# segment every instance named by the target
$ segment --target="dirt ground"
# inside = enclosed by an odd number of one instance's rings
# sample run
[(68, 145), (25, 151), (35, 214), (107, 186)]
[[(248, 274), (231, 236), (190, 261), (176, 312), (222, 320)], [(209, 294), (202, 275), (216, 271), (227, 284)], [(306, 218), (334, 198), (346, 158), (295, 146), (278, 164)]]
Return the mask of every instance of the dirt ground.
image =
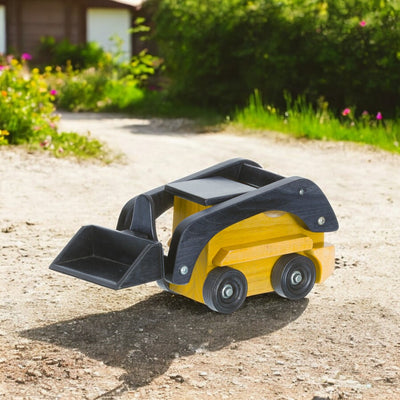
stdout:
[[(89, 114), (64, 114), (63, 129), (85, 132), (89, 130), (115, 150), (124, 153), (124, 162), (109, 165), (52, 158), (43, 153), (29, 154), (23, 149), (0, 148), (0, 399), (293, 399), (400, 399), (400, 393), (400, 223), (400, 157), (366, 147), (349, 144), (301, 141), (278, 135), (260, 137), (223, 133), (196, 133), (191, 124), (183, 120), (162, 121)], [(244, 157), (259, 162), (264, 168), (286, 176), (298, 175), (312, 179), (323, 189), (337, 214), (341, 230), (328, 234), (328, 240), (336, 245), (336, 268), (334, 274), (302, 301), (290, 302), (271, 294), (248, 298), (240, 310), (229, 316), (214, 313), (191, 300), (163, 292), (153, 283), (120, 291), (113, 291), (51, 271), (47, 267), (80, 226), (90, 224), (114, 228), (121, 208), (126, 201), (142, 192), (233, 157)], [(170, 235), (171, 214), (167, 213), (158, 220), (158, 235), (165, 244)]]

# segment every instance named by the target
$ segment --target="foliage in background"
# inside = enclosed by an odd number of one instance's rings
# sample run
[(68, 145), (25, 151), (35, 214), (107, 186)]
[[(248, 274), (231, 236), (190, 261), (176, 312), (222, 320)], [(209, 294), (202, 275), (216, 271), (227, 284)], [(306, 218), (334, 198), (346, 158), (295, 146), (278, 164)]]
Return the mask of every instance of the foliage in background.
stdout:
[(105, 52), (97, 42), (90, 42), (82, 44), (73, 44), (67, 39), (58, 42), (54, 37), (49, 36), (41, 37), (41, 42), (38, 54), (39, 58), (44, 65), (49, 65), (65, 67), (69, 65), (76, 69), (81, 69), (95, 66), (107, 59), (107, 56)]
[[(59, 118), (55, 113), (53, 102), (57, 94), (56, 89), (48, 87), (48, 83), (45, 75), (40, 73), (38, 68), (29, 70), (26, 60), (30, 59), (30, 55), (24, 54), (21, 61), (9, 56), (0, 60), (0, 144), (28, 144), (34, 147), (39, 147), (53, 152), (56, 156), (75, 155), (81, 158), (90, 157), (96, 157), (105, 160), (106, 152), (102, 144), (94, 139), (74, 133), (58, 132), (57, 123)], [(46, 73), (51, 74), (51, 67), (47, 67)]]
[(258, 90), (250, 98), (249, 105), (235, 114), (235, 123), (242, 127), (261, 130), (270, 130), (292, 134), (298, 137), (304, 137), (314, 139), (351, 141), (369, 144), (388, 150), (400, 153), (400, 124), (396, 121), (384, 120), (382, 113), (372, 114), (365, 110), (358, 114), (355, 108), (348, 107), (342, 110), (340, 118), (336, 117), (328, 108), (328, 104), (323, 98), (319, 99), (317, 108), (312, 107), (303, 96), (293, 99), (289, 94), (285, 94), (286, 104), (285, 112), (280, 112), (277, 108), (264, 104)]
[(56, 100), (56, 104), (59, 108), (72, 111), (104, 111), (117, 110), (121, 111), (134, 110), (136, 105), (143, 99), (144, 93), (148, 88), (147, 82), (149, 77), (154, 74), (159, 62), (157, 58), (150, 55), (143, 51), (128, 61), (119, 63), (114, 63), (112, 56), (108, 54), (108, 61), (87, 69), (79, 70), (74, 69), (69, 65), (64, 69), (57, 67), (54, 73), (46, 74), (47, 81), (58, 91), (59, 95)]
[[(115, 50), (113, 54), (103, 51), (95, 42), (84, 45), (74, 45), (65, 40), (58, 43), (53, 38), (44, 38), (42, 43), (51, 43), (52, 54), (59, 55), (53, 59), (57, 66), (54, 73), (46, 74), (46, 78), (59, 94), (56, 100), (56, 104), (59, 108), (72, 111), (132, 111), (143, 99), (147, 90), (152, 87), (148, 80), (161, 68), (162, 60), (148, 53), (145, 49), (128, 59), (121, 49), (123, 42), (117, 35), (109, 39), (113, 42)], [(140, 34), (143, 41), (149, 28), (143, 24), (144, 18), (138, 18), (135, 22), (135, 26), (131, 29), (131, 33)], [(69, 51), (63, 51), (66, 47)]]
[[(52, 152), (57, 156), (74, 155), (80, 158), (95, 157), (107, 162), (109, 161), (108, 153), (103, 144), (94, 139), (71, 132), (59, 132), (57, 127), (58, 117), (55, 113), (56, 107), (74, 111), (91, 111), (110, 110), (121, 111), (132, 110), (144, 97), (147, 90), (148, 78), (154, 74), (161, 64), (161, 60), (149, 54), (144, 50), (128, 60), (121, 50), (122, 44), (120, 37), (112, 37), (116, 50), (114, 54), (106, 53), (95, 43), (75, 45), (66, 40), (57, 43), (52, 37), (43, 38), (41, 51), (47, 53), (49, 60), (56, 66), (40, 66), (43, 58), (34, 61), (29, 53), (22, 54), (20, 61), (13, 56), (0, 56), (0, 145), (26, 143), (33, 147), (39, 147)], [(144, 20), (140, 17), (131, 32), (144, 35), (149, 29), (142, 25)], [(29, 69), (28, 61), (39, 65), (43, 72), (38, 68)]]
[(13, 57), (9, 57), (6, 63), (1, 63), (0, 72), (0, 88), (1, 92), (0, 111), (0, 129), (10, 132), (7, 136), (7, 141), (12, 144), (16, 144), (25, 143), (43, 136), (52, 135), (56, 127), (57, 117), (53, 113), (55, 109), (52, 101), (53, 97), (52, 93), (48, 88), (47, 83), (36, 67), (31, 72), (27, 67), (25, 61), (20, 62)]
[(354, 104), (359, 109), (377, 110), (384, 109), (387, 114), (395, 115), (400, 98), (400, 2), (395, 0), (208, 0), (200, 3), (195, 0), (161, 0), (155, 21), (156, 29), (155, 37), (165, 58), (167, 71), (172, 80), (172, 90), (176, 97), (200, 105), (214, 107), (226, 111), (243, 104), (255, 88), (260, 88), (268, 103), (284, 106), (283, 91), (288, 90), (294, 98), (304, 94), (309, 102), (315, 103), (320, 96), (324, 96), (334, 110), (339, 111), (346, 104)]
[[(172, 85), (164, 90), (169, 79), (159, 79), (164, 60), (151, 55), (145, 50), (127, 60), (118, 49), (122, 47), (119, 38), (113, 37), (117, 50), (113, 55), (102, 50), (95, 44), (76, 46), (66, 41), (57, 43), (48, 37), (45, 41), (61, 65), (30, 70), (27, 63), (32, 57), (28, 54), (21, 55), (21, 62), (11, 56), (0, 58), (0, 145), (26, 143), (51, 151), (58, 156), (73, 154), (83, 157), (106, 157), (102, 144), (85, 136), (58, 132), (55, 107), (73, 111), (126, 111), (140, 114), (173, 117), (196, 117), (204, 124), (219, 123), (223, 111), (236, 109), (233, 122), (245, 127), (276, 130), (310, 138), (360, 141), (399, 152), (400, 124), (385, 118), (395, 113), (400, 91), (400, 75), (396, 73), (400, 58), (399, 26), (395, 25), (399, 14), (394, 12), (399, 2), (373, 1), (375, 11), (362, 0), (317, 1), (313, 0), (273, 0), (269, 1), (215, 0), (199, 3), (192, 0), (153, 0), (160, 3), (157, 37), (167, 59), (167, 69)], [(150, 29), (142, 25), (144, 19), (139, 19), (132, 33), (146, 35)], [(390, 31), (376, 30), (384, 22)], [(247, 107), (244, 99), (253, 92)], [(256, 86), (262, 90), (254, 92)]]

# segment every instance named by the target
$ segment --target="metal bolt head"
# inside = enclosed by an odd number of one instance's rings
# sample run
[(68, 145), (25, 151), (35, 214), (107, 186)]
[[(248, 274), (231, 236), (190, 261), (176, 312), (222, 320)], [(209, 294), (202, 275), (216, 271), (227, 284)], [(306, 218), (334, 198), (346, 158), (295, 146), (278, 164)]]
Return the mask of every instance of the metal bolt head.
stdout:
[(323, 225), (324, 225), (326, 221), (325, 219), (326, 218), (322, 216), (318, 218), (318, 224), (322, 226)]
[(304, 195), (305, 191), (302, 187), (299, 191), (299, 195), (302, 196)]
[(233, 294), (234, 291), (232, 285), (230, 284), (226, 284), (222, 289), (222, 296), (225, 300), (226, 299), (230, 298)]
[(188, 274), (189, 270), (189, 268), (185, 265), (184, 265), (180, 267), (179, 271), (181, 275), (185, 275)]
[(290, 278), (292, 285), (297, 285), (302, 282), (303, 278), (303, 276), (301, 272), (297, 270), (295, 271), (294, 271)]

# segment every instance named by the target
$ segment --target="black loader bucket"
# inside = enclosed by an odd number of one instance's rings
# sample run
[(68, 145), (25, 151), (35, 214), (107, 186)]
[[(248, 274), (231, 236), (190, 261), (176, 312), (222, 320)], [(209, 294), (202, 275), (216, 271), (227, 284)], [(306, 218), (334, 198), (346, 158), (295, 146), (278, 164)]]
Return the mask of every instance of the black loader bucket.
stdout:
[(116, 290), (157, 280), (163, 279), (163, 252), (161, 242), (142, 238), (134, 235), (131, 230), (117, 231), (93, 225), (89, 225), (81, 228), (74, 236), (50, 266), (50, 269), (57, 271), (94, 283)]

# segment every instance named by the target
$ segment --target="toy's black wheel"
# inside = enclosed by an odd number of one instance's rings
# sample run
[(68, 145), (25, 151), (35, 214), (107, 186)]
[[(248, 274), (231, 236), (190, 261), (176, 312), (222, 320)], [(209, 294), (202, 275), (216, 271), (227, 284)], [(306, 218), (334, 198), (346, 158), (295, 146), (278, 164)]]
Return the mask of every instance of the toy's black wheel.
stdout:
[(313, 261), (308, 257), (298, 254), (290, 254), (280, 257), (272, 269), (271, 278), (271, 282), (274, 289), (277, 294), (285, 298), (292, 300), (297, 300), (305, 297), (312, 289), (314, 285), (316, 277), (316, 270)]
[(203, 290), (203, 298), (205, 303), (211, 310), (225, 314), (229, 314), (240, 308), (246, 298), (248, 289), (247, 280), (243, 273), (230, 267), (217, 267), (209, 273), (204, 283)]

